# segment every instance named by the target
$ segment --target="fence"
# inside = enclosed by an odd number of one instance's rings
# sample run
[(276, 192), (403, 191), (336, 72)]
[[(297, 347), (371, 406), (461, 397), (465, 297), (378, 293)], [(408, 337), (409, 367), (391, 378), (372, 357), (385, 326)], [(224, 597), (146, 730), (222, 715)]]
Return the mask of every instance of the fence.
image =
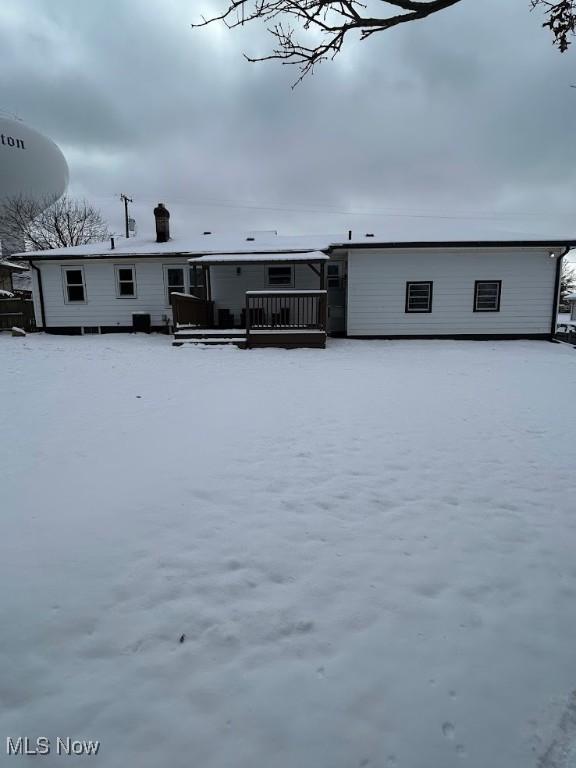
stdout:
[(0, 299), (0, 330), (5, 330), (10, 329), (15, 326), (19, 327), (28, 332), (36, 329), (35, 323), (33, 302), (31, 300), (18, 298), (8, 298), (6, 299)]

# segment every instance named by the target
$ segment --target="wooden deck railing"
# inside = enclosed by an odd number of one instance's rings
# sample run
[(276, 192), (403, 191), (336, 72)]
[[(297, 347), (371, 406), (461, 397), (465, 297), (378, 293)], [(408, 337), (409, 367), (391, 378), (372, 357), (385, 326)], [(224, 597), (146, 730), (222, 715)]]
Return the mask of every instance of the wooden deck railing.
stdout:
[(327, 324), (327, 292), (322, 290), (294, 291), (250, 291), (246, 293), (245, 319), (247, 336), (252, 331), (321, 331), (326, 332)]
[(173, 312), (173, 318), (174, 326), (184, 325), (195, 326), (206, 328), (210, 328), (214, 326), (214, 302), (205, 300), (192, 295), (173, 292), (170, 296), (170, 300)]

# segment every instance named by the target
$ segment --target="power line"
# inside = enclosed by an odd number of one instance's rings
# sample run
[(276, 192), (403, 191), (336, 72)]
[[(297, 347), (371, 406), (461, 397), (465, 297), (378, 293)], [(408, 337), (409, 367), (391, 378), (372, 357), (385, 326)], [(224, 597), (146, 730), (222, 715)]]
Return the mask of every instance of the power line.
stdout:
[[(542, 210), (537, 212), (532, 211), (502, 212), (503, 213), (478, 211), (456, 214), (447, 214), (440, 212), (411, 212), (404, 209), (386, 209), (374, 210), (342, 209), (329, 204), (313, 203), (309, 205), (281, 204), (273, 206), (257, 201), (242, 202), (222, 200), (194, 200), (170, 197), (172, 202), (190, 206), (255, 210), (302, 213), (322, 213), (327, 215), (376, 216), (402, 218), (453, 220), (488, 220), (529, 216), (553, 215), (570, 217), (572, 212), (558, 213), (558, 211), (550, 212)], [(154, 203), (156, 198), (147, 198), (139, 197), (140, 202)], [(102, 195), (98, 197), (110, 198), (112, 195)], [(133, 202), (130, 198), (126, 198), (129, 202)]]

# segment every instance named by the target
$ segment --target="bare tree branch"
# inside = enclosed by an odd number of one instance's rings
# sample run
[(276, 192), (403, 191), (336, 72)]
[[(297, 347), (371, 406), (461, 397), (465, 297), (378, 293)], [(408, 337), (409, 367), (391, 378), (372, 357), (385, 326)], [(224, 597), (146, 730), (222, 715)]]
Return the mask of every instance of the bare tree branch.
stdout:
[[(284, 64), (296, 64), (300, 69), (300, 76), (295, 84), (312, 72), (316, 64), (329, 58), (333, 59), (340, 51), (349, 32), (357, 31), (362, 41), (375, 33), (384, 31), (405, 23), (424, 19), (457, 4), (463, 0), (379, 0), (384, 15), (371, 16), (367, 12), (367, 5), (359, 0), (227, 0), (229, 6), (221, 13), (202, 20), (191, 27), (203, 27), (215, 22), (222, 22), (230, 29), (258, 20), (272, 23), (268, 30), (274, 38), (274, 46), (271, 53), (256, 57), (244, 55), (249, 62), (257, 62), (269, 60), (279, 60)], [(558, 3), (547, 0), (530, 0), (531, 7), (544, 6), (547, 20), (543, 25), (551, 30), (555, 44), (563, 53), (570, 43), (568, 38), (574, 34), (576, 29), (576, 0), (562, 0)], [(308, 46), (297, 35), (297, 31), (315, 31), (321, 34), (320, 43), (316, 37)]]
[(0, 239), (17, 240), (23, 241), (29, 250), (44, 250), (52, 248), (73, 246), (105, 240), (109, 237), (109, 231), (99, 211), (85, 201), (77, 201), (65, 196), (59, 199), (50, 198), (40, 201), (22, 196), (6, 199), (1, 205), (0, 218)]
[(548, 0), (531, 0), (531, 4), (533, 9), (539, 6), (545, 7), (548, 20), (542, 25), (549, 28), (553, 35), (554, 43), (561, 52), (565, 52), (568, 48), (570, 44), (569, 38), (575, 34), (576, 28), (576, 4), (575, 0), (562, 0), (559, 2), (551, 2)]
[[(300, 67), (298, 82), (313, 70), (316, 64), (328, 58), (332, 59), (340, 52), (347, 34), (352, 31), (359, 31), (361, 39), (406, 22), (422, 19), (457, 4), (463, 0), (379, 0), (391, 11), (390, 15), (373, 17), (365, 14), (366, 6), (358, 0), (229, 0), (228, 8), (218, 15), (203, 19), (192, 27), (202, 27), (217, 21), (223, 22), (231, 29), (257, 19), (274, 22), (269, 30), (275, 40), (274, 47), (270, 54), (257, 57), (246, 56), (248, 61), (255, 62), (276, 59), (285, 64), (294, 64)], [(296, 29), (290, 24), (294, 20), (303, 31), (319, 31), (324, 39), (307, 45), (296, 38)], [(280, 17), (287, 17), (286, 22)]]

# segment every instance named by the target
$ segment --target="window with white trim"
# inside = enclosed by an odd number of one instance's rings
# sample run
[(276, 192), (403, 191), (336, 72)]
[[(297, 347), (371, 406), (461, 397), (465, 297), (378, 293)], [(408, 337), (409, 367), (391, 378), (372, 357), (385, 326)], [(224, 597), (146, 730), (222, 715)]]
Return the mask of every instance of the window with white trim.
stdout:
[(433, 283), (430, 281), (421, 281), (417, 282), (406, 282), (406, 290), (405, 313), (430, 313), (432, 310), (432, 293)]
[(166, 298), (167, 302), (170, 303), (170, 296), (172, 292), (182, 293), (186, 293), (185, 275), (185, 271), (184, 267), (174, 266), (165, 266), (164, 269), (165, 276)]
[(116, 289), (118, 298), (135, 298), (136, 296), (135, 266), (116, 265)]
[(63, 269), (65, 299), (67, 303), (86, 303), (86, 291), (84, 273), (83, 267), (79, 266), (67, 267)]
[(501, 281), (475, 281), (474, 304), (474, 312), (496, 312), (500, 311)]
[(279, 285), (290, 286), (293, 284), (293, 267), (290, 265), (285, 265), (281, 266), (272, 266), (268, 267), (268, 286), (275, 286)]

